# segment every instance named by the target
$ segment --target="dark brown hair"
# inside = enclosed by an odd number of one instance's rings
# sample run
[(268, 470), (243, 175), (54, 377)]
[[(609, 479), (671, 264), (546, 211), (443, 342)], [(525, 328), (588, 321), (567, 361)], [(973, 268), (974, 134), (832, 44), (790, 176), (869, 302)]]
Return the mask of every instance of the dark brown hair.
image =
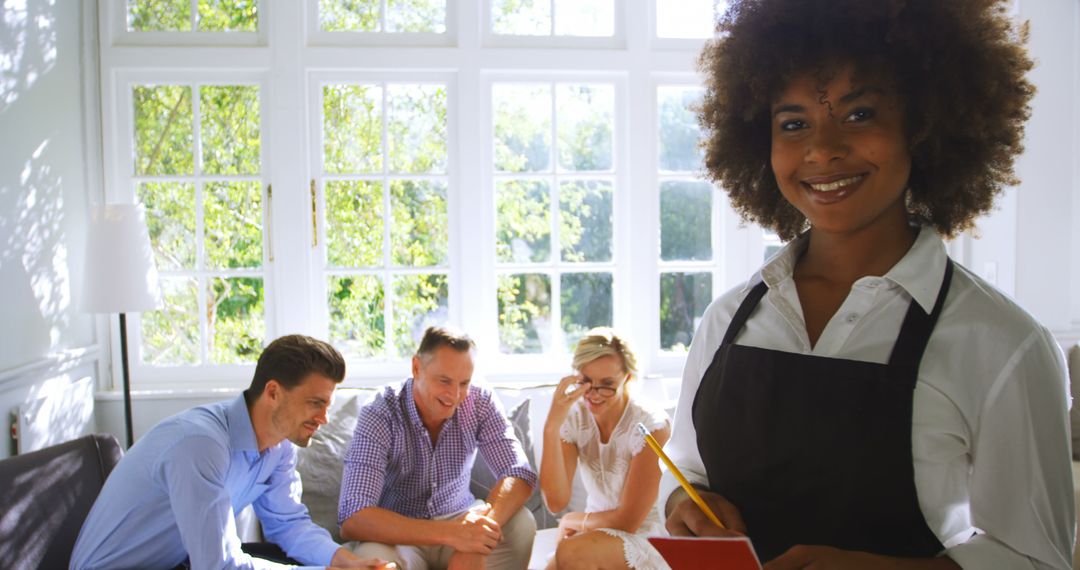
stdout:
[(975, 217), (988, 211), (1004, 186), (1018, 184), (1013, 171), (1014, 157), (1022, 151), (1023, 124), (1030, 115), (1029, 103), (1036, 89), (1023, 76), (1033, 65), (1024, 48), (1028, 27), (1014, 25), (1002, 0), (734, 0), (718, 25), (718, 38), (708, 43), (698, 62), (706, 77), (706, 90), (699, 117), (703, 129), (706, 175), (725, 189), (735, 209), (747, 220), (774, 230), (784, 239), (794, 238), (806, 225), (805, 217), (782, 197), (771, 168), (770, 106), (789, 81), (802, 72), (814, 72), (824, 85), (836, 65), (853, 64), (855, 76), (884, 79), (903, 103), (906, 134), (912, 161), (908, 210), (915, 221), (928, 224), (945, 237), (970, 228)]
[(263, 351), (258, 360), (254, 376), (248, 391), (248, 396), (252, 398), (260, 396), (268, 381), (275, 380), (288, 390), (295, 388), (311, 373), (318, 373), (338, 383), (343, 381), (345, 374), (345, 363), (341, 354), (329, 343), (304, 335), (287, 335), (274, 340)]
[(438, 347), (446, 346), (458, 352), (463, 352), (477, 348), (475, 342), (466, 333), (449, 327), (431, 326), (425, 332), (415, 355), (426, 362)]

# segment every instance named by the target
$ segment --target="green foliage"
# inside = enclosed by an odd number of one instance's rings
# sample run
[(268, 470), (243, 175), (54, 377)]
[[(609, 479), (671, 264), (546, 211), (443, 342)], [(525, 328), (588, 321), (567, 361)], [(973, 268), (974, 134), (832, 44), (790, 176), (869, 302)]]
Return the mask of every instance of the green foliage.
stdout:
[(202, 170), (205, 174), (218, 175), (253, 175), (259, 173), (261, 141), (259, 119), (260, 115), (259, 90), (257, 86), (204, 86), (199, 89), (200, 99), (202, 150)]
[(135, 174), (140, 175), (190, 175), (194, 174), (193, 157), (193, 121), (191, 87), (178, 85), (159, 86), (134, 86), (133, 91), (135, 126)]
[(448, 280), (446, 274), (431, 274), (427, 275), (401, 275), (394, 278), (393, 332), (395, 357), (406, 358), (414, 354), (425, 329), (430, 325), (444, 324), (448, 318)]
[(447, 156), (446, 137), (446, 91), (443, 85), (389, 85), (387, 89), (388, 108), (387, 127), (388, 140), (387, 145), (391, 171), (405, 173), (445, 173)]
[(262, 217), (261, 188), (259, 182), (211, 182), (204, 187), (204, 219), (206, 266), (214, 269), (259, 267), (262, 263)]
[(198, 30), (203, 31), (232, 31), (255, 32), (258, 28), (258, 0), (198, 0)]
[(660, 199), (661, 260), (696, 260), (703, 261), (712, 259), (711, 228), (712, 197), (713, 187), (708, 182), (692, 181), (668, 181), (661, 184)]
[(159, 282), (162, 292), (162, 309), (141, 314), (141, 361), (147, 365), (166, 366), (197, 364), (200, 357), (200, 335), (198, 315), (197, 283), (195, 278), (178, 278), (162, 277)]
[(660, 315), (661, 349), (677, 352), (686, 352), (699, 321), (712, 298), (712, 273), (700, 273), (662, 273), (660, 277)]
[(370, 32), (379, 30), (381, 4), (381, 0), (319, 0), (318, 8), (319, 14), (320, 30), (336, 32), (354, 32), (361, 31)]
[(562, 260), (570, 262), (603, 262), (610, 261), (612, 257), (612, 186), (610, 181), (600, 180), (576, 180), (560, 184), (560, 239), (562, 247)]
[(328, 180), (325, 185), (327, 252), (327, 262), (331, 267), (348, 268), (376, 267), (382, 265), (383, 255), (383, 194), (381, 182), (364, 180), (354, 181)]
[(382, 171), (382, 88), (374, 85), (344, 84), (323, 86), (323, 152), (324, 170), (328, 173), (340, 174), (351, 173), (378, 173)]
[(594, 273), (565, 273), (560, 276), (561, 298), (561, 323), (567, 350), (571, 352), (585, 332), (591, 328), (599, 326), (611, 326), (613, 321), (612, 290), (612, 274), (605, 272)]
[(550, 258), (551, 227), (550, 222), (550, 190), (547, 182), (543, 180), (506, 180), (496, 183), (496, 254), (499, 262), (544, 262)]
[(195, 188), (193, 183), (167, 182), (144, 182), (138, 186), (138, 198), (146, 209), (146, 220), (158, 271), (194, 269), (196, 260), (195, 241)]
[(544, 353), (549, 344), (548, 324), (550, 320), (551, 288), (549, 276), (542, 274), (517, 274), (515, 275), (498, 275), (497, 280), (500, 350), (505, 353)]
[(127, 0), (128, 11), (127, 16), (129, 30), (142, 32), (149, 31), (191, 31), (191, 9), (189, 0)]
[(609, 85), (575, 85), (559, 84), (556, 93), (559, 167), (576, 171), (611, 170), (613, 163), (614, 88)]
[(210, 341), (210, 361), (217, 364), (255, 362), (261, 352), (265, 336), (264, 301), (263, 280), (259, 278), (212, 278), (207, 289), (207, 324)]
[(385, 28), (388, 32), (440, 33), (445, 32), (446, 0), (387, 0), (387, 14)]
[(446, 263), (448, 238), (447, 189), (443, 183), (406, 180), (394, 180), (390, 182), (392, 227), (391, 238), (392, 264), (417, 267), (438, 265)]
[(493, 87), (494, 129), (494, 146), (495, 170), (507, 172), (536, 172), (550, 169), (551, 133), (551, 88), (545, 85), (528, 85), (500, 84)]
[(703, 151), (699, 146), (700, 132), (694, 107), (701, 99), (702, 89), (694, 87), (660, 87), (658, 91), (658, 107), (660, 131), (659, 152), (660, 167), (661, 171), (695, 172), (702, 168)]
[(360, 358), (368, 358), (382, 356), (385, 343), (384, 291), (381, 279), (372, 275), (351, 275), (349, 276), (329, 276), (328, 282), (329, 336), (332, 343), (347, 353)]
[(492, 29), (494, 33), (506, 35), (551, 35), (551, 0), (492, 0)]

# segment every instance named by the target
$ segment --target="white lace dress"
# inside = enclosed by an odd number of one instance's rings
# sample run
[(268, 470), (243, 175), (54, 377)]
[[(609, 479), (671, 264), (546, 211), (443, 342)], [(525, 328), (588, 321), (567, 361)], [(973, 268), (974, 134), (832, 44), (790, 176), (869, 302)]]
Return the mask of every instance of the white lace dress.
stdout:
[[(619, 504), (632, 457), (644, 450), (646, 444), (636, 425), (641, 422), (651, 431), (670, 425), (665, 411), (646, 408), (632, 397), (607, 442), (601, 443), (599, 430), (593, 417), (582, 402), (575, 403), (560, 430), (561, 440), (576, 446), (578, 451), (578, 466), (587, 495), (585, 512), (601, 512), (615, 509)], [(599, 530), (623, 540), (625, 560), (628, 566), (638, 570), (670, 569), (667, 564), (647, 540), (646, 536), (667, 535), (659, 510), (654, 506), (635, 534), (620, 530), (604, 528)]]

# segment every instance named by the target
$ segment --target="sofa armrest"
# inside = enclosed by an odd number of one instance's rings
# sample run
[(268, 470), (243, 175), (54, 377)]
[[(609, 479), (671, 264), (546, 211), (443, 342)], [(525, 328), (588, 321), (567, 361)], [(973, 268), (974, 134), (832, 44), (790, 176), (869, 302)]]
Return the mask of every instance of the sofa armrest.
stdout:
[(115, 438), (110, 435), (93, 435), (0, 461), (0, 529), (0, 568), (67, 568), (73, 547), (83, 523), (110, 472), (124, 454)]

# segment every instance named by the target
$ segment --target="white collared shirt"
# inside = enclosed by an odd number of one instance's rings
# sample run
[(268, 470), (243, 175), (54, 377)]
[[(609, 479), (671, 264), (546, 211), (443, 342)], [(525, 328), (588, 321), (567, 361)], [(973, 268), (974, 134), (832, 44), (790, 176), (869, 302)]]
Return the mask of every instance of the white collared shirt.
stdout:
[[(1069, 395), (1063, 354), (1049, 331), (1007, 297), (957, 264), (949, 293), (923, 357), (914, 394), (912, 429), (915, 482), (923, 515), (951, 558), (966, 569), (1071, 568), (1075, 526), (1068, 412)], [(691, 482), (707, 485), (707, 476), (697, 447), (691, 409), (699, 385), (738, 306), (757, 282), (766, 281), (768, 291), (736, 340), (736, 344), (809, 355), (886, 363), (912, 298), (929, 314), (942, 284), (947, 256), (941, 239), (929, 228), (923, 228), (908, 253), (884, 276), (859, 278), (813, 347), (809, 340), (793, 276), (794, 263), (806, 245), (804, 236), (777, 252), (745, 285), (724, 294), (709, 306), (694, 337), (687, 359), (668, 454)], [(666, 472), (660, 493), (665, 499), (679, 484)]]

